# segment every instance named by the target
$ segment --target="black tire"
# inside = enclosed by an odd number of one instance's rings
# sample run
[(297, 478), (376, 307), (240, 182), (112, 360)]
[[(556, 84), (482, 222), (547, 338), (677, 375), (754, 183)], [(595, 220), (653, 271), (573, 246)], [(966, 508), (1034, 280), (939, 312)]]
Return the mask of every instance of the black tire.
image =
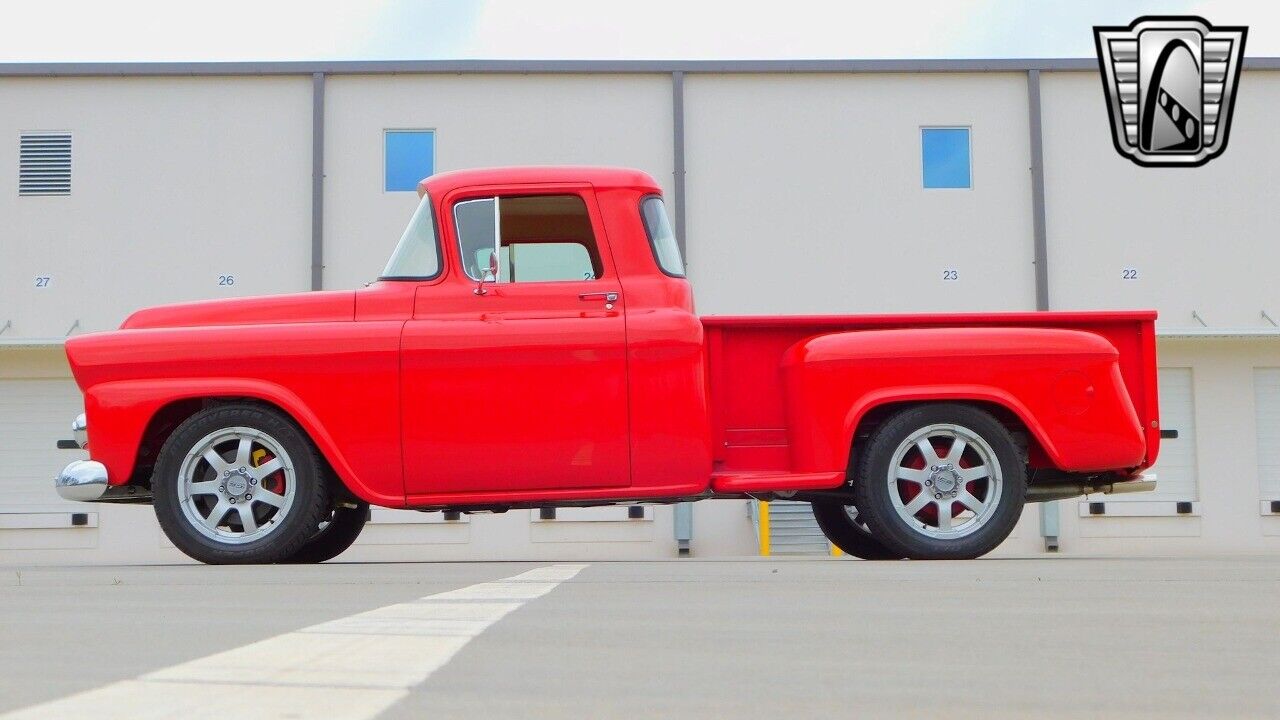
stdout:
[[(177, 548), (194, 559), (207, 564), (235, 564), (274, 563), (295, 555), (311, 538), (332, 507), (328, 468), (309, 438), (284, 414), (272, 408), (246, 403), (214, 406), (198, 412), (176, 428), (161, 449), (152, 478), (155, 513), (163, 531)], [(269, 528), (262, 537), (237, 543), (211, 538), (196, 528), (196, 521), (189, 516), (191, 503), (184, 498), (186, 482), (181, 473), (190, 452), (194, 469), (201, 467), (196, 458), (203, 438), (232, 428), (246, 428), (268, 438), (287, 454), (293, 471), (292, 500), (283, 516), (265, 523)], [(212, 465), (207, 465), (201, 478), (219, 478)], [(256, 504), (260, 505), (268, 480), (264, 478)], [(222, 496), (209, 495), (209, 501), (223, 502)], [(241, 532), (248, 529), (241, 520)]]
[(829, 541), (845, 553), (864, 560), (896, 560), (904, 557), (891, 551), (870, 534), (869, 530), (857, 523), (847, 510), (845, 505), (835, 501), (820, 501), (811, 503), (814, 516), (820, 528)]
[[(935, 404), (910, 407), (892, 416), (877, 429), (855, 462), (854, 501), (875, 538), (891, 551), (912, 559), (972, 559), (990, 552), (1008, 537), (1019, 519), (1026, 497), (1026, 462), (1009, 431), (987, 411), (963, 404)], [(906, 450), (899, 463), (919, 452), (918, 462), (929, 463), (922, 450), (910, 450), (919, 445), (907, 443), (912, 437), (935, 426), (944, 428), (932, 432), (971, 436), (961, 457), (978, 457), (967, 453), (982, 452), (991, 457), (984, 465), (992, 471), (987, 480), (972, 480), (948, 473), (953, 466), (965, 470), (964, 461), (948, 456), (942, 459), (928, 438), (939, 463), (915, 470), (903, 464), (903, 472), (918, 473), (926, 480), (889, 482), (889, 473), (901, 448)], [(921, 493), (947, 489), (980, 502), (982, 510), (970, 513), (969, 524), (947, 530), (939, 516), (945, 511), (950, 518), (956, 506), (967, 512), (963, 499), (934, 501), (926, 496), (924, 508), (907, 520), (910, 505), (900, 493), (910, 483)], [(934, 514), (933, 525), (929, 525), (930, 504)], [(993, 490), (995, 476), (999, 478), (998, 490)], [(904, 504), (901, 514), (894, 501)]]
[(334, 510), (324, 526), (318, 529), (314, 536), (293, 555), (282, 562), (293, 564), (310, 564), (319, 563), (335, 558), (349, 548), (359, 536), (370, 516), (370, 510), (367, 504), (362, 503), (355, 507), (339, 507)]

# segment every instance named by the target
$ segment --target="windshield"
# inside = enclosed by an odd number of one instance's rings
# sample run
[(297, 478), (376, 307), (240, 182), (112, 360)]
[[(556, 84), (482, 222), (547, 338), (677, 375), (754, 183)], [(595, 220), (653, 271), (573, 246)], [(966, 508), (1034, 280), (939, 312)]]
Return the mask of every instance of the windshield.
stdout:
[(430, 196), (424, 194), (420, 202), (382, 274), (381, 279), (422, 279), (435, 277), (440, 271), (439, 247), (436, 226)]

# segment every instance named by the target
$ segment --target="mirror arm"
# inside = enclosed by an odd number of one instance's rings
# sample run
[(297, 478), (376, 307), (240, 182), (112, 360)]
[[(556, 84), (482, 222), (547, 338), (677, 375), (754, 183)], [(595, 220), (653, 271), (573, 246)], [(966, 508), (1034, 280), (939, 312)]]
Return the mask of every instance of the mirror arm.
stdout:
[(497, 283), (500, 270), (500, 254), (501, 238), (500, 215), (500, 198), (496, 196), (493, 198), (494, 208), (494, 229), (493, 248), (490, 258), (488, 273), (482, 272), (473, 293), (478, 296), (486, 295), (487, 291), (484, 286), (486, 281)]

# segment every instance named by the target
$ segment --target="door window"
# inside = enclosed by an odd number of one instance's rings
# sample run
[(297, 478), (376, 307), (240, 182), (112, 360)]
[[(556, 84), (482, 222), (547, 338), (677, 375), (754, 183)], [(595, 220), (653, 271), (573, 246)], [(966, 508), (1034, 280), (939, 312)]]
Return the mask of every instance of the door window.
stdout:
[[(604, 274), (601, 257), (585, 202), (578, 195), (540, 195), (536, 196), (494, 197), (463, 201), (454, 205), (454, 218), (464, 270), (472, 280), (496, 281), (500, 283), (573, 281), (596, 280)], [(490, 276), (490, 259), (497, 252), (497, 278)]]

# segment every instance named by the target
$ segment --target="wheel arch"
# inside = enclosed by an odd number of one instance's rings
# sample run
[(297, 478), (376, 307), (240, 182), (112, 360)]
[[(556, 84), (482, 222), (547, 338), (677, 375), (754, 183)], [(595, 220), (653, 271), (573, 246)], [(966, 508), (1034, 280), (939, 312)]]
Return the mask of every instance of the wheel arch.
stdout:
[(1051, 439), (1032, 413), (1015, 398), (998, 388), (966, 386), (925, 387), (888, 389), (870, 394), (852, 407), (846, 417), (844, 432), (849, 462), (853, 462), (859, 443), (870, 435), (878, 425), (901, 410), (922, 405), (958, 404), (971, 406), (987, 411), (1014, 434), (1025, 438), (1027, 454), (1033, 464), (1058, 464), (1060, 457)]

